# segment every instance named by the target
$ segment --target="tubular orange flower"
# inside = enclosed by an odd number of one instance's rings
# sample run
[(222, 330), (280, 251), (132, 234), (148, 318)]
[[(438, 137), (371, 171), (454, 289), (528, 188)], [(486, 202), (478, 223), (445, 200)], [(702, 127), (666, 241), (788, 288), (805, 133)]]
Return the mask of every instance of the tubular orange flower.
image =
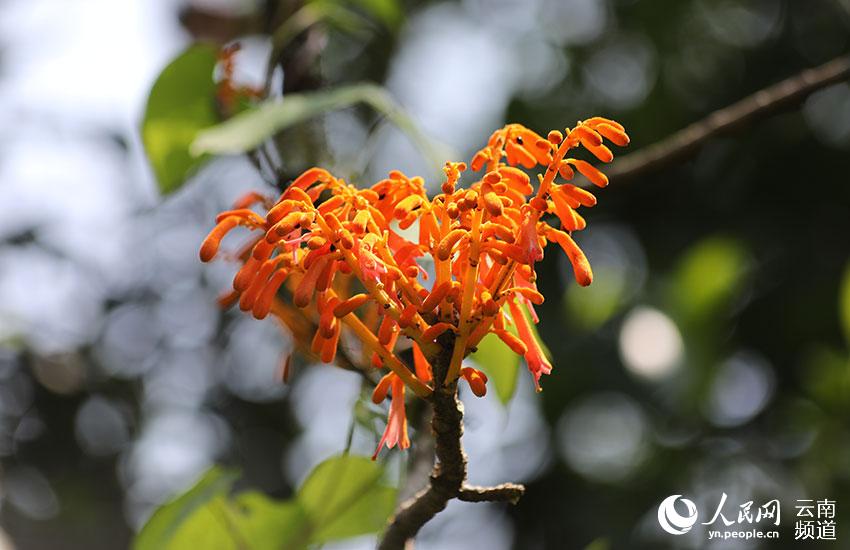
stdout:
[(516, 336), (505, 330), (496, 330), (495, 333), (514, 353), (523, 356), (528, 352), (528, 348), (524, 342)]
[[(392, 401), (390, 407), (386, 429), (372, 457), (374, 461), (385, 444), (388, 450), (398, 445), (400, 449), (406, 449), (410, 447), (410, 442), (408, 435), (404, 399), (405, 387), (403, 382), (394, 374), (389, 374), (390, 384), (392, 395)], [(382, 397), (378, 394), (379, 384), (373, 397), (373, 402), (378, 397)], [(386, 395), (386, 390), (384, 390), (381, 402)]]
[(420, 309), (423, 313), (432, 311), (448, 294), (452, 287), (451, 281), (445, 281), (430, 292), (427, 297), (422, 303)]
[(256, 319), (263, 319), (269, 314), (273, 300), (288, 275), (287, 271), (276, 271), (269, 279), (257, 298), (254, 302), (252, 313)]
[(378, 332), (378, 338), (380, 343), (385, 346), (389, 344), (396, 332), (397, 325), (390, 315), (385, 315), (381, 323)]
[(432, 381), (432, 370), (430, 364), (418, 345), (415, 342), (412, 347), (413, 353), (415, 371), (418, 378), (425, 383)]
[(451, 323), (440, 322), (433, 325), (427, 329), (422, 333), (422, 339), (427, 342), (433, 341), (434, 340), (443, 333), (454, 327)]
[(216, 226), (205, 239), (202, 245), (199, 253), (201, 261), (208, 262), (214, 258), (218, 251), (221, 240), (227, 233), (239, 224), (239, 219), (235, 217), (228, 217), (218, 222)]
[(364, 304), (369, 300), (369, 296), (366, 294), (359, 294), (349, 298), (335, 307), (334, 311), (335, 317), (344, 317)]
[(409, 327), (412, 323), (417, 311), (415, 304), (411, 303), (406, 306), (399, 317), (398, 324), (400, 328), (404, 329)]
[(514, 322), (520, 337), (527, 347), (527, 350), (524, 355), (528, 368), (534, 378), (535, 387), (538, 391), (542, 391), (539, 383), (540, 377), (544, 374), (550, 374), (552, 366), (540, 344), (533, 332), (525, 315), (521, 308), (523, 308), (513, 300), (509, 300), (508, 305)]
[(537, 217), (531, 213), (527, 213), (521, 227), (518, 243), (520, 254), (524, 264), (532, 264), (543, 259), (543, 250), (538, 240), (537, 221)]
[(606, 187), (608, 184), (608, 180), (606, 176), (592, 165), (586, 161), (575, 159), (569, 159), (568, 162), (574, 166), (586, 177), (595, 185), (599, 187)]
[(587, 286), (591, 284), (593, 277), (591, 268), (584, 253), (567, 233), (551, 228), (547, 228), (547, 234), (563, 248), (569, 259), (573, 267), (575, 277), (578, 283), (582, 286)]
[(394, 373), (389, 373), (380, 379), (373, 391), (372, 398), (373, 403), (378, 404), (382, 403), (386, 399), (392, 382), (395, 377)]
[[(276, 201), (256, 193), (246, 195), (216, 218), (216, 224), (201, 246), (200, 257), (205, 262), (216, 257), (223, 237), (240, 225), (255, 233), (251, 241), (234, 255), (243, 264), (234, 278), (232, 291), (221, 305), (236, 303), (259, 319), (271, 314), (294, 332), (297, 350), (330, 363), (337, 358), (340, 339), (352, 336), (363, 342), (363, 362), (388, 371), (376, 389), (375, 399), (380, 402), (391, 391), (392, 399), (387, 429), (379, 447), (408, 446), (404, 407), (405, 385), (420, 397), (428, 397), (437, 386), (454, 383), (462, 375), (477, 396), (486, 392), (486, 375), (461, 366), (463, 358), (489, 333), (494, 333), (514, 352), (524, 357), (539, 390), (539, 379), (552, 368), (531, 324), (538, 321), (532, 306), (544, 300), (535, 285), (535, 264), (544, 258), (544, 248), (553, 240), (568, 254), (578, 284), (589, 285), (593, 277), (588, 260), (572, 236), (587, 225), (579, 210), (597, 204), (593, 193), (569, 183), (577, 170), (599, 188), (608, 185), (608, 178), (591, 163), (567, 156), (572, 149), (582, 146), (604, 163), (614, 157), (604, 140), (622, 147), (630, 141), (621, 124), (596, 116), (579, 123), (575, 128), (549, 131), (545, 137), (514, 123), (494, 132), (485, 146), (472, 157), (470, 169), (485, 172), (468, 186), (461, 185), (460, 174), (468, 168), (464, 163), (448, 161), (439, 194), (428, 197), (423, 179), (395, 171), (369, 188), (356, 188), (321, 168), (311, 168), (296, 178)], [(413, 365), (404, 364), (397, 351), (402, 336), (412, 341)], [(434, 258), (434, 283), (425, 287), (426, 273), (419, 261)], [(399, 229), (414, 227), (415, 238), (409, 239)], [(505, 330), (508, 323), (515, 324), (518, 336)], [(525, 170), (539, 172), (533, 180)], [(292, 306), (283, 299), (289, 293)], [(445, 379), (434, 379), (438, 371)]]
[(482, 372), (476, 369), (469, 367), (465, 367), (461, 369), (461, 376), (466, 380), (474, 394), (479, 397), (483, 397), (486, 393), (486, 383), (488, 380), (487, 376)]

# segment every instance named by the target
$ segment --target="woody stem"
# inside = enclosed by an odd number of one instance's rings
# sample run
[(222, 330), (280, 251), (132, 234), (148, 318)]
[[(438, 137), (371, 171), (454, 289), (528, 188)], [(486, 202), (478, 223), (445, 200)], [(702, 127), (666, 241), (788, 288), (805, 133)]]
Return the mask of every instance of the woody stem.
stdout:
[(609, 178), (618, 182), (636, 178), (673, 164), (691, 156), (705, 143), (718, 136), (732, 132), (754, 122), (774, 114), (786, 108), (793, 107), (813, 93), (830, 85), (847, 80), (850, 76), (850, 56), (842, 55), (818, 67), (809, 69), (761, 90), (731, 105), (710, 114), (705, 118), (653, 144), (640, 149), (617, 160), (607, 172)]
[(402, 504), (391, 519), (378, 546), (378, 550), (403, 550), (408, 540), (414, 538), (423, 526), (446, 507), (448, 502), (454, 498), (471, 501), (516, 501), (525, 489), (520, 485), (510, 484), (489, 488), (468, 487), (464, 485), (467, 473), (467, 459), (462, 446), (463, 422), (463, 405), (458, 399), (457, 380), (447, 380), (446, 375), (449, 367), (455, 336), (446, 332), (439, 340), (443, 351), (431, 359), (435, 380), (445, 380), (426, 399), (433, 408), (431, 426), (434, 437), (436, 462), (430, 476), (428, 485)]

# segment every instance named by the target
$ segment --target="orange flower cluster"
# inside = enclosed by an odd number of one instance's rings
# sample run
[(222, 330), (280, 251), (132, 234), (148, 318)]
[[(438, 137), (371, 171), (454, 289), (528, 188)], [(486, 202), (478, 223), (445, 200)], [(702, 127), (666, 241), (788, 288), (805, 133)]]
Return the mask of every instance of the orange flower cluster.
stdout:
[(218, 63), (221, 73), (217, 83), (216, 92), (216, 100), (222, 115), (226, 118), (232, 117), (248, 105), (255, 102), (263, 97), (263, 89), (240, 84), (234, 79), (236, 65), (235, 59), (242, 46), (238, 43), (234, 43), (221, 49), (218, 54)]
[[(595, 205), (595, 195), (570, 183), (577, 171), (598, 187), (607, 186), (607, 177), (589, 162), (565, 156), (580, 145), (604, 163), (614, 158), (604, 139), (623, 147), (630, 141), (621, 124), (596, 116), (563, 133), (554, 130), (545, 138), (515, 123), (496, 131), (470, 162), (472, 171), (485, 171), (481, 178), (465, 187), (458, 184), (466, 164), (447, 162), (441, 192), (429, 199), (422, 179), (395, 172), (369, 188), (359, 189), (317, 167), (301, 174), (276, 201), (252, 193), (221, 215), (199, 251), (203, 262), (217, 255), (221, 239), (239, 225), (259, 233), (238, 255), (244, 263), (234, 278), (231, 300), (260, 320), (272, 312), (279, 316), (289, 315), (278, 295), (289, 292), (292, 305), (303, 310), (317, 327), (309, 349), (325, 362), (334, 362), (344, 325), (371, 355), (372, 367), (389, 370), (376, 387), (372, 398), (377, 404), (393, 393), (387, 428), (378, 447), (409, 447), (404, 408), (406, 388), (425, 398), (439, 384), (463, 378), (477, 396), (485, 395), (487, 378), (480, 370), (462, 366), (462, 361), (489, 332), (498, 336), (511, 350), (524, 357), (539, 391), (539, 378), (553, 369), (530, 323), (538, 321), (533, 307), (544, 299), (536, 287), (535, 263), (543, 258), (545, 244), (555, 242), (566, 252), (579, 285), (589, 285), (593, 277), (589, 263), (570, 235), (587, 225), (577, 209)], [(430, 364), (449, 346), (452, 354), (444, 380), (436, 380)], [(399, 359), (401, 335), (410, 340), (415, 364), (410, 368)], [(428, 257), (434, 264), (434, 281), (429, 281), (423, 266)], [(529, 170), (544, 167), (534, 182), (517, 165)], [(262, 215), (249, 208), (256, 203), (268, 210)]]

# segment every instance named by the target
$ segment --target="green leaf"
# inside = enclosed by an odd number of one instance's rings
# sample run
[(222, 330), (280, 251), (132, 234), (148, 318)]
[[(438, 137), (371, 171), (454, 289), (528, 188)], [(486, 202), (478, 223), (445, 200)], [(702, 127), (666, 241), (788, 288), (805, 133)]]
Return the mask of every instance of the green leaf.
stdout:
[[(495, 334), (490, 333), (483, 338), (478, 345), (475, 353), (471, 354), (470, 358), (483, 370), (488, 377), (488, 381), (492, 383), (499, 399), (503, 404), (507, 404), (514, 394), (518, 381), (520, 356), (515, 353)], [(515, 329), (511, 325), (508, 329), (515, 333)]]
[(301, 94), (290, 94), (282, 99), (265, 102), (220, 124), (201, 132), (191, 146), (191, 151), (194, 155), (213, 154), (240, 154), (256, 148), (267, 139), (287, 128), (321, 114), (361, 103), (365, 103), (385, 116), (407, 135), (429, 160), (438, 165), (442, 165), (443, 153), (437, 150), (434, 143), (421, 132), (415, 123), (396, 103), (385, 89), (377, 85), (364, 83), (334, 89)]
[(219, 496), (208, 502), (185, 521), (168, 546), (166, 550), (177, 550), (201, 548), (205, 550), (277, 550), (281, 548), (292, 550), (306, 548), (307, 542), (301, 532), (306, 519), (303, 511), (296, 502), (277, 502), (257, 492), (245, 492), (233, 499)]
[(850, 346), (850, 263), (848, 263), (845, 269), (841, 284), (839, 299), (839, 311), (841, 323), (844, 331), (846, 341)]
[[(305, 6), (321, 6), (323, 10), (325, 6), (330, 5), (338, 8), (342, 5), (353, 5), (359, 8), (391, 30), (396, 30), (400, 25), (403, 19), (404, 13), (398, 0), (312, 0)], [(339, 24), (338, 20), (332, 19), (330, 22)], [(352, 30), (346, 25), (343, 30)]]
[(844, 350), (835, 349), (825, 346), (816, 346), (807, 351), (803, 361), (804, 366), (802, 370), (803, 386), (819, 406), (833, 407), (837, 410), (847, 410), (850, 406), (850, 360)]
[(227, 507), (227, 500), (221, 496), (217, 496), (204, 504), (182, 521), (172, 537), (157, 547), (166, 550), (180, 550), (194, 547), (209, 550), (236, 550), (240, 548), (240, 543), (244, 539), (243, 535), (235, 530), (234, 522)]
[(306, 513), (298, 502), (292, 501), (275, 501), (256, 491), (243, 492), (235, 498), (232, 508), (239, 516), (242, 528), (252, 550), (277, 550), (281, 548), (293, 550), (307, 546), (307, 542), (302, 533), (303, 526), (307, 520)]
[(728, 307), (732, 299), (741, 287), (748, 268), (748, 259), (746, 251), (738, 242), (728, 238), (712, 237), (698, 243), (685, 253), (674, 273), (671, 291), (672, 304), (676, 312), (687, 322), (699, 322), (707, 319)]
[(350, 455), (340, 455), (329, 459), (318, 465), (304, 482), (296, 497), (308, 517), (309, 541), (318, 544), (349, 537), (377, 532), (383, 528), (395, 505), (396, 489), (382, 483), (383, 469), (381, 465), (365, 457)]
[(398, 0), (346, 0), (350, 3), (358, 5), (363, 9), (368, 12), (377, 20), (381, 22), (387, 27), (392, 30), (398, 29), (402, 21), (404, 13)]
[(276, 501), (256, 491), (248, 491), (232, 497), (228, 494), (237, 475), (214, 467), (188, 492), (157, 510), (136, 538), (133, 550), (192, 550), (199, 548), (206, 550), (302, 550), (312, 545), (380, 531), (395, 507), (396, 489), (382, 483), (383, 467), (365, 457), (342, 455), (324, 461), (313, 470), (294, 498), (286, 501)]
[(215, 498), (226, 494), (230, 489), (237, 476), (236, 472), (213, 467), (187, 492), (156, 510), (136, 538), (133, 545), (134, 550), (160, 550), (180, 547), (171, 545), (183, 524), (199, 510)]
[(160, 547), (164, 550), (176, 550), (202, 548), (206, 550), (276, 550), (282, 548), (293, 550), (307, 548), (306, 534), (302, 533), (306, 520), (305, 514), (296, 502), (277, 502), (257, 492), (245, 492), (233, 499), (218, 495), (197, 509), (183, 521), (170, 539)]
[(586, 546), (584, 550), (609, 550), (610, 546), (610, 542), (605, 537), (596, 539)]
[(161, 193), (169, 193), (177, 189), (205, 159), (190, 154), (189, 147), (200, 130), (216, 124), (219, 120), (215, 107), (215, 96), (216, 88), (213, 78), (217, 52), (213, 47), (205, 45), (195, 45), (190, 47), (173, 60), (160, 74), (150, 92), (142, 124), (142, 139)]
[(614, 269), (604, 270), (597, 269), (594, 278), (593, 285), (582, 287), (576, 284), (570, 284), (565, 292), (563, 303), (570, 318), (583, 328), (587, 330), (594, 330), (599, 328), (621, 309), (625, 300), (627, 289), (627, 272)]
[[(477, 347), (477, 351), (470, 355), (471, 359), (483, 369), (495, 387), (497, 395), (503, 404), (507, 404), (514, 395), (518, 381), (520, 356), (515, 353), (495, 335), (491, 333), (485, 336)], [(552, 354), (541, 338), (530, 312), (526, 307), (519, 307), (526, 318), (533, 337), (536, 341), (547, 358), (552, 361)], [(511, 334), (518, 335), (515, 325), (510, 323), (506, 328)]]

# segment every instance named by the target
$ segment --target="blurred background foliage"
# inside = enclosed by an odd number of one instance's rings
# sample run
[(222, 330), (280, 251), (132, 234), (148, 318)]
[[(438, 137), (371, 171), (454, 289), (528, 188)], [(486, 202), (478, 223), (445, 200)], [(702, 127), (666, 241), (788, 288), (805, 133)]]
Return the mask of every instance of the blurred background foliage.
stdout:
[[(231, 0), (6, 0), (0, 3), (0, 133), (0, 430), (3, 548), (124, 548), (157, 506), (201, 480), (203, 506), (233, 514), (189, 530), (190, 541), (251, 517), (279, 533), (301, 509), (313, 467), (349, 448), (354, 455), (372, 453), (385, 413), (364, 399), (359, 377), (328, 366), (297, 364), (290, 386), (278, 383), (280, 359), (292, 345), (274, 324), (218, 311), (214, 298), (231, 277), (232, 265), (200, 266), (196, 250), (217, 212), (246, 190), (268, 189), (314, 163), (366, 185), (395, 168), (435, 178), (434, 165), (405, 116), (458, 159), (467, 158), (495, 128), (510, 120), (543, 132), (598, 113), (624, 123), (638, 149), (768, 84), (849, 51), (850, 3), (844, 0), (466, 0), (455, 2), (384, 0), (317, 2)], [(660, 534), (655, 518), (657, 503), (669, 494), (688, 494), (702, 510), (713, 509), (725, 490), (731, 508), (748, 500), (784, 502), (781, 546), (793, 544), (793, 499), (826, 497), (838, 501), (838, 548), (850, 541), (850, 432), (850, 185), (850, 85), (841, 82), (809, 97), (802, 104), (729, 136), (708, 141), (693, 158), (634, 178), (612, 181), (578, 239), (593, 265), (597, 280), (587, 289), (574, 285), (565, 259), (549, 253), (538, 269), (546, 298), (539, 328), (556, 368), (537, 395), (523, 367), (496, 346), (482, 346), (478, 359), (494, 377), (486, 399), (465, 395), (471, 483), (525, 482), (529, 491), (516, 507), (454, 503), (421, 533), (420, 548), (556, 548), (701, 548), (707, 543), (701, 528), (674, 540)], [(212, 71), (215, 47), (239, 39), (235, 78), (249, 88), (264, 86), (269, 54), (280, 55), (287, 76), (274, 75), (272, 97), (377, 82), (389, 95), (370, 89), (337, 104), (346, 107), (290, 127), (292, 112), (274, 115), (281, 131), (259, 156), (196, 157), (188, 150), (198, 131), (221, 116), (202, 101), (191, 111), (175, 109), (179, 99), (213, 93), (179, 79)], [(386, 502), (406, 470), (402, 453), (387, 453), (375, 502)], [(162, 69), (198, 41), (178, 80), (147, 98)], [(369, 548), (374, 540), (365, 534), (324, 548)], [(173, 509), (165, 506), (150, 523), (167, 531)], [(156, 182), (171, 191), (188, 172), (190, 182), (162, 201)], [(311, 531), (305, 544), (330, 541)]]

